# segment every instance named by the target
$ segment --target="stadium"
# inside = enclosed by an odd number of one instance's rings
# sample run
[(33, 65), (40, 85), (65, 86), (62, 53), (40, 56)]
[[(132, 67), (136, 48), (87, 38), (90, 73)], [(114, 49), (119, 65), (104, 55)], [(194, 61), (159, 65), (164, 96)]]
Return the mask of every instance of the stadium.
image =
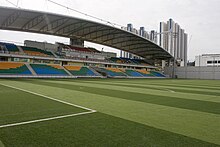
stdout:
[[(163, 60), (169, 65), (174, 64), (174, 56), (152, 41), (125, 30), (112, 26), (85, 19), (53, 13), (18, 8), (0, 7), (0, 30), (25, 32), (63, 37), (70, 39), (69, 45), (58, 41), (54, 44), (29, 40), (25, 40), (23, 45), (5, 41), (0, 41), (0, 146), (6, 147), (11, 146), (21, 147), (30, 146), (126, 146), (163, 146), (175, 147), (179, 146), (190, 147), (220, 146), (220, 103), (219, 91), (220, 82), (216, 80), (199, 80), (173, 79), (161, 70), (161, 64)], [(103, 45), (136, 55), (138, 58), (117, 57), (115, 53), (100, 51), (95, 48), (83, 46), (85, 41)]]

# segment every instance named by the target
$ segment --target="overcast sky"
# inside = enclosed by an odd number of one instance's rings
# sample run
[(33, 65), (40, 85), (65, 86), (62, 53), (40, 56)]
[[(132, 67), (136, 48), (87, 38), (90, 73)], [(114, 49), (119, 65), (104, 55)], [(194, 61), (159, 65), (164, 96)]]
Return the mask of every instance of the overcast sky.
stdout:
[[(149, 31), (153, 29), (159, 30), (159, 21), (167, 21), (170, 17), (176, 22), (188, 33), (189, 37), (188, 59), (192, 61), (196, 55), (210, 53), (220, 53), (220, 0), (52, 0), (54, 1), (83, 12), (124, 26), (128, 23), (132, 23), (135, 28), (140, 28), (138, 27), (143, 26)], [(83, 18), (92, 19), (56, 5), (46, 0), (8, 0), (10, 1), (22, 8), (46, 11), (79, 17)], [(53, 42), (58, 41), (67, 43), (69, 39), (57, 37), (50, 37), (43, 35), (37, 35), (33, 34), (12, 32), (4, 31), (0, 31), (0, 40), (6, 40), (11, 41), (22, 42), (26, 39), (30, 39), (40, 41), (44, 41)], [(0, 0), (0, 6), (14, 6), (4, 0)], [(94, 46), (100, 49), (104, 46), (98, 46)], [(87, 43), (88, 46), (93, 46), (93, 44)], [(110, 49), (105, 47), (105, 50)]]

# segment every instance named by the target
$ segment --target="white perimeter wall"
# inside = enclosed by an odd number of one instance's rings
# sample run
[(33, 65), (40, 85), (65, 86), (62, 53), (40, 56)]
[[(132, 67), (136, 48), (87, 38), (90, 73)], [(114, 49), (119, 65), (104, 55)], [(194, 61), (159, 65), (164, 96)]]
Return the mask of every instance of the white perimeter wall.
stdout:
[[(220, 67), (176, 67), (174, 71), (174, 76), (175, 74), (177, 78), (194, 79), (220, 79)], [(173, 69), (173, 67), (165, 67), (165, 71), (164, 72), (165, 74), (170, 76), (171, 77), (172, 77)]]

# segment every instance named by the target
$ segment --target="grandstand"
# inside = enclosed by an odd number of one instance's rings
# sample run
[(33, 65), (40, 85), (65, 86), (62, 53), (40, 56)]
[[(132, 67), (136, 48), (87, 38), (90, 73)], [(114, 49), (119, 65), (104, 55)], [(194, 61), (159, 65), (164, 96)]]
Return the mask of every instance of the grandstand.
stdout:
[[(0, 62), (1, 73), (1, 77), (5, 77), (2, 75), (13, 75), (19, 77), (40, 77), (44, 76), (49, 77), (99, 77), (122, 78), (143, 78), (150, 77), (148, 78), (157, 77), (164, 78), (165, 76), (161, 73), (155, 71), (156, 67), (150, 65), (143, 60), (139, 59), (120, 58), (114, 57), (107, 58), (102, 55), (102, 53), (92, 48), (87, 48), (70, 45), (63, 45), (62, 52), (66, 53), (61, 55), (58, 51), (48, 51), (34, 47), (24, 46), (18, 46), (14, 44), (6, 43), (1, 42), (0, 45), (7, 50), (2, 52), (0, 57), (4, 57), (5, 62)], [(85, 56), (90, 56), (90, 58), (85, 58)], [(95, 57), (103, 58), (101, 59), (96, 59)], [(147, 70), (151, 70), (151, 72), (147, 72)], [(76, 54), (78, 57), (73, 56)], [(12, 61), (17, 61), (13, 63)]]

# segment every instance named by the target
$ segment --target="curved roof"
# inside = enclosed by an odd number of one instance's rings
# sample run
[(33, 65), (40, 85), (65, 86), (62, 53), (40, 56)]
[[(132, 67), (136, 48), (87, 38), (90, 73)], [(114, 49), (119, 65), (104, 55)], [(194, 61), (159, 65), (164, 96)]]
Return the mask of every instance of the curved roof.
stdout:
[(172, 55), (156, 44), (147, 39), (127, 31), (118, 28), (88, 20), (67, 16), (45, 12), (35, 11), (23, 9), (12, 8), (4, 7), (0, 7), (0, 29), (6, 30), (10, 30), (28, 32), (53, 35), (70, 38), (79, 38), (83, 40), (104, 45), (125, 51), (132, 53), (145, 58), (157, 59), (161, 59), (172, 58)]

